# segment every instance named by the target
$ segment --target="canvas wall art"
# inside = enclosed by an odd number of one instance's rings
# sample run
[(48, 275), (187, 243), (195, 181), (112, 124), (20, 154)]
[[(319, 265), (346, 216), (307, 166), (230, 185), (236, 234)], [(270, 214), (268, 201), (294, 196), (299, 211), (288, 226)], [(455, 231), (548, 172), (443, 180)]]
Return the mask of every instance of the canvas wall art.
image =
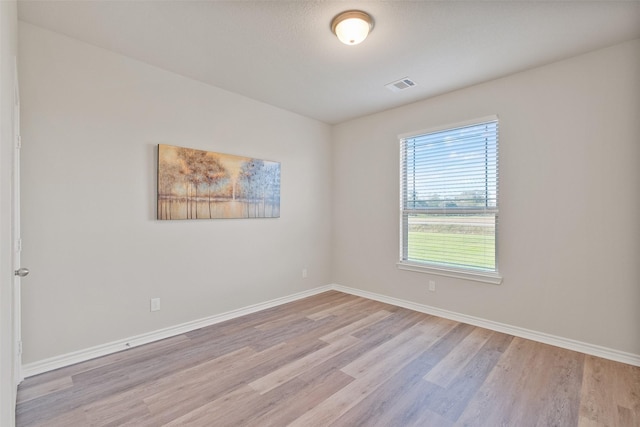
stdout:
[(231, 218), (275, 218), (280, 216), (280, 163), (276, 162), (160, 144), (158, 148), (158, 170), (157, 219), (162, 220)]

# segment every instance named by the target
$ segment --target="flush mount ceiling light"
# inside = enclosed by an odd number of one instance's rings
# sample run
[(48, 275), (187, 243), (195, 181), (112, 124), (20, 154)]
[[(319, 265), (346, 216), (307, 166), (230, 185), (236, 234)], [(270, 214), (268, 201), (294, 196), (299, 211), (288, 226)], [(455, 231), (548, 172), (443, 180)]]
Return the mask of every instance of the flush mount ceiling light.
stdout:
[(350, 10), (341, 13), (332, 19), (331, 29), (341, 42), (348, 45), (355, 45), (361, 43), (368, 35), (373, 28), (373, 20), (371, 16), (362, 11), (354, 10)]

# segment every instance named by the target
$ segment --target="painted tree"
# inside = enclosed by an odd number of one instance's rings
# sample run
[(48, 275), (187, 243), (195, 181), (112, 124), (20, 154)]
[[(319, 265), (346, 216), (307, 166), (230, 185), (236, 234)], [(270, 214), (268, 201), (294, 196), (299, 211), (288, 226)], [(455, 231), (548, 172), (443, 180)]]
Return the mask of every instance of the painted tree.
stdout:
[(185, 148), (179, 147), (175, 150), (180, 164), (179, 169), (179, 173), (181, 177), (182, 182), (185, 187), (186, 215), (184, 216), (187, 218), (191, 218), (190, 199), (191, 190), (191, 186), (190, 175), (193, 173), (191, 167), (190, 168), (192, 157), (192, 150)]
[(177, 155), (180, 162), (180, 173), (182, 176), (185, 184), (187, 204), (187, 218), (194, 218), (194, 211), (196, 220), (198, 217), (198, 189), (205, 179), (207, 151), (189, 149), (181, 147), (177, 149)]
[(263, 213), (266, 217), (266, 209), (265, 205), (268, 204), (270, 208), (270, 216), (274, 216), (274, 207), (279, 206), (280, 200), (279, 193), (280, 195), (280, 167), (279, 163), (269, 162), (265, 166), (263, 173), (264, 177), (263, 198)]
[(203, 176), (203, 183), (206, 184), (208, 191), (208, 198), (209, 218), (212, 218), (211, 206), (212, 200), (212, 191), (223, 181), (228, 180), (229, 174), (225, 168), (220, 162), (218, 158), (212, 153), (207, 153), (208, 154), (204, 159), (203, 165), (204, 169)]
[(240, 187), (242, 194), (246, 200), (247, 206), (247, 216), (251, 216), (251, 207), (254, 207), (254, 216), (257, 216), (256, 208), (255, 204), (257, 192), (256, 191), (256, 183), (260, 177), (260, 173), (264, 165), (263, 160), (251, 159), (242, 163), (239, 174)]
[(267, 206), (269, 206), (271, 211), (270, 216), (273, 216), (274, 209), (274, 205), (279, 205), (280, 181), (280, 167), (278, 163), (265, 161), (256, 159), (252, 159), (243, 163), (238, 177), (242, 195), (248, 203), (247, 216), (251, 216), (252, 210), (254, 216), (267, 216)]
[(181, 179), (179, 166), (175, 162), (171, 162), (162, 157), (160, 157), (160, 163), (158, 181), (158, 191), (160, 195), (158, 206), (158, 216), (162, 219), (172, 219), (172, 211), (174, 195), (174, 187)]

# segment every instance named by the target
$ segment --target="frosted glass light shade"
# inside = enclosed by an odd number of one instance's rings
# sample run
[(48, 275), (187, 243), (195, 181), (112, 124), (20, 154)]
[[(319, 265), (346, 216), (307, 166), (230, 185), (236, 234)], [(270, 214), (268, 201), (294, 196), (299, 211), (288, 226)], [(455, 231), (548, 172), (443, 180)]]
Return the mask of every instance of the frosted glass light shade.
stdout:
[(340, 14), (333, 19), (331, 26), (332, 30), (341, 42), (348, 45), (355, 45), (360, 43), (366, 38), (373, 27), (373, 20), (369, 15), (361, 11), (347, 11)]

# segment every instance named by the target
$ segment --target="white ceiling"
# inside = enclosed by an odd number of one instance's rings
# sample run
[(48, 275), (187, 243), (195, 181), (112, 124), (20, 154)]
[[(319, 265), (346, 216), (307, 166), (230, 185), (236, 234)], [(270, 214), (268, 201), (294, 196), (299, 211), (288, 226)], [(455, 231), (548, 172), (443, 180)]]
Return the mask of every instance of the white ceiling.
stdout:
[[(596, 49), (640, 37), (640, 1), (408, 1), (187, 1), (41, 1), (19, 0), (19, 19), (215, 86), (331, 124), (416, 101)], [(361, 9), (371, 14), (375, 21), (374, 30), (362, 44), (353, 47), (341, 44), (330, 31), (330, 21), (337, 13), (350, 9)], [(400, 93), (392, 93), (384, 85), (404, 77), (412, 78), (418, 85)]]

